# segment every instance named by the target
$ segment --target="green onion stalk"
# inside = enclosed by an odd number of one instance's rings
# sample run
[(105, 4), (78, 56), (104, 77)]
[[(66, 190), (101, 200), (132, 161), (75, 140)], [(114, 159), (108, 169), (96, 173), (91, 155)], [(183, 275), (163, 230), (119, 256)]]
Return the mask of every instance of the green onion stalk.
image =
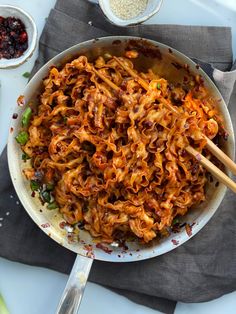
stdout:
[(5, 302), (1, 294), (0, 295), (0, 313), (3, 314), (10, 314), (9, 310), (8, 310)]

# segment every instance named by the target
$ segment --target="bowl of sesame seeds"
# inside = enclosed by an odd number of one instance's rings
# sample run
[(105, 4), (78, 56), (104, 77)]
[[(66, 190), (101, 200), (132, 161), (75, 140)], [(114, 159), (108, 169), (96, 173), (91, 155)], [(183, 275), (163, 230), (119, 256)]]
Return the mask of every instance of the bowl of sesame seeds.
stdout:
[(102, 10), (105, 15), (112, 23), (122, 27), (129, 26), (139, 24), (147, 20), (159, 11), (161, 7), (163, 0), (99, 0), (99, 4)]

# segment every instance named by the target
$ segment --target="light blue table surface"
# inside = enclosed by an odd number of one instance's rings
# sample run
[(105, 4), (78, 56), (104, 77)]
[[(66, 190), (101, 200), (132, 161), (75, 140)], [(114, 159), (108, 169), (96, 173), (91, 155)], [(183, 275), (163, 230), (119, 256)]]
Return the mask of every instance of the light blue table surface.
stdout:
[[(67, 280), (67, 276), (59, 273), (38, 267), (28, 266), (0, 258), (0, 291), (5, 299), (11, 314), (53, 314)], [(236, 56), (236, 0), (164, 0), (164, 3), (159, 14), (150, 19), (147, 23), (174, 24), (210, 25), (219, 26), (232, 26), (234, 56)], [(37, 56), (37, 50), (31, 59), (26, 63), (16, 69), (8, 70), (0, 70), (0, 80), (1, 84), (0, 97), (0, 153), (6, 143), (10, 119), (16, 102), (17, 97), (21, 94), (26, 84), (26, 79), (21, 76), (25, 71), (30, 71)], [(103, 288), (96, 284), (88, 283), (85, 292), (80, 309), (79, 313), (84, 314), (96, 313), (97, 314), (124, 314), (128, 313), (139, 314), (143, 313), (148, 314), (159, 312), (133, 303), (122, 297)], [(236, 314), (236, 292), (234, 292), (213, 301), (199, 304), (190, 304), (178, 303), (174, 314)], [(16, 5), (23, 8), (31, 14), (35, 20), (40, 34), (50, 10), (55, 5), (55, 0), (0, 0), (0, 4), (7, 4)]]

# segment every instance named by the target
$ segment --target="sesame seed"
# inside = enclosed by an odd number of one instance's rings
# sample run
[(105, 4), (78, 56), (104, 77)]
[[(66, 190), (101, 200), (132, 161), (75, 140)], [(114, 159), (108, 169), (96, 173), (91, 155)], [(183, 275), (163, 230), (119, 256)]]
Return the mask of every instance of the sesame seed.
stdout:
[(10, 198), (13, 199), (13, 195), (10, 195)]
[(145, 8), (146, 10), (148, 0), (118, 0), (120, 1), (114, 0), (110, 0), (110, 5), (111, 9), (116, 16), (124, 20), (131, 19), (139, 15), (144, 12)]
[(0, 223), (0, 227), (2, 227), (2, 223)]
[(9, 211), (5, 213), (6, 215), (7, 216), (11, 213)]
[(16, 201), (16, 204), (19, 205), (21, 203), (18, 201)]
[(93, 25), (92, 21), (88, 21), (88, 25), (92, 26)]
[(4, 220), (2, 219), (4, 218), (0, 217), (0, 221)]

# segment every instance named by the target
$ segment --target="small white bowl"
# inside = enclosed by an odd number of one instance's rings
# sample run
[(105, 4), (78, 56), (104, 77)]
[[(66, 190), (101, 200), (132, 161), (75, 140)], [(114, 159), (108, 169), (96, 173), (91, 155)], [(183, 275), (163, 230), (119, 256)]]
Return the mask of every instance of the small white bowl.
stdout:
[(37, 40), (37, 30), (36, 25), (33, 19), (30, 15), (20, 8), (14, 6), (6, 5), (0, 5), (0, 16), (4, 17), (8, 17), (12, 16), (16, 18), (18, 18), (24, 23), (28, 37), (28, 46), (27, 50), (23, 53), (23, 55), (18, 58), (7, 59), (3, 58), (0, 59), (0, 68), (13, 68), (18, 66), (22, 64), (28, 59), (30, 58), (34, 51), (36, 46)]
[(122, 19), (115, 15), (112, 10), (110, 4), (110, 0), (98, 0), (99, 4), (103, 12), (108, 19), (114, 24), (125, 27), (125, 26), (129, 26), (142, 23), (150, 18), (160, 10), (163, 0), (148, 0), (147, 6), (145, 10), (139, 15), (131, 19)]

